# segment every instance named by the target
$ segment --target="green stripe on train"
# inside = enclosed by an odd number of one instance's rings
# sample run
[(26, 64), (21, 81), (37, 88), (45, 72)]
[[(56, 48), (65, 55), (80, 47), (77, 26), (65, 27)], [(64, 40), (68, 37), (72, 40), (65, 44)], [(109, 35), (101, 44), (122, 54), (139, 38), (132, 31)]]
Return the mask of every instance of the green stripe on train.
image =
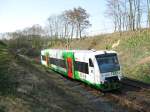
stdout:
[(73, 75), (73, 79), (79, 78), (75, 76), (79, 76), (78, 75), (77, 71), (75, 71), (74, 64), (75, 61), (74, 54), (73, 52), (63, 52), (62, 54), (64, 61), (65, 59), (66, 64), (67, 72), (68, 70), (67, 58), (71, 58), (73, 62), (72, 67)]

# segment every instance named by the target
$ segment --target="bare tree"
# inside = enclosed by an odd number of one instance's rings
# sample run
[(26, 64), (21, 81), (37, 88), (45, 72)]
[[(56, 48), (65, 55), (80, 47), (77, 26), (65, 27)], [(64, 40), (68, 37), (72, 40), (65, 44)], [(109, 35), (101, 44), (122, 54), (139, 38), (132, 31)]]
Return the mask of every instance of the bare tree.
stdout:
[(66, 11), (65, 11), (64, 15), (66, 18), (67, 22), (71, 29), (70, 31), (70, 35), (71, 39), (72, 39), (74, 35), (75, 25), (76, 24), (75, 21), (75, 15), (73, 11), (72, 10), (68, 10)]
[(107, 16), (111, 17), (114, 25), (114, 31), (121, 31), (122, 25), (122, 11), (120, 3), (122, 3), (118, 0), (107, 0), (107, 11), (106, 9)]
[(86, 10), (80, 7), (77, 8), (74, 8), (73, 13), (74, 11), (74, 18), (75, 16), (74, 20), (75, 18), (76, 28), (77, 36), (78, 38), (78, 33), (80, 38), (82, 37), (82, 32), (90, 26), (89, 18), (89, 14), (87, 14)]
[[(89, 14), (87, 14), (86, 10), (80, 7), (76, 8), (72, 9), (74, 10), (67, 10), (65, 13), (67, 19), (69, 24), (71, 27), (71, 39), (74, 35), (75, 34), (77, 38), (80, 37), (81, 39), (82, 35), (82, 32), (87, 29), (90, 25), (90, 23), (88, 19), (89, 19)], [(76, 35), (75, 33), (76, 31)]]
[(141, 28), (141, 20), (142, 12), (141, 5), (141, 1), (139, 0), (137, 0), (137, 15), (136, 28), (139, 29)]
[(141, 26), (142, 9), (141, 6), (142, 2), (139, 0), (107, 0), (107, 8), (106, 12), (108, 17), (109, 15), (112, 19), (114, 24), (114, 31), (119, 31), (119, 32), (123, 30), (135, 30), (140, 28)]
[(150, 26), (150, 0), (147, 0), (147, 21), (149, 28)]
[(133, 8), (133, 0), (128, 0), (129, 4), (129, 28), (130, 30), (134, 30), (134, 21)]
[(75, 8), (71, 10), (67, 10), (62, 13), (62, 14), (54, 16), (50, 16), (47, 21), (48, 21), (48, 24), (47, 25), (49, 30), (49, 34), (51, 38), (70, 38), (72, 41), (72, 38), (76, 36), (77, 38), (80, 37), (80, 38), (82, 37), (82, 33), (90, 26), (89, 18), (89, 14), (87, 14), (86, 10), (80, 7), (76, 8)]

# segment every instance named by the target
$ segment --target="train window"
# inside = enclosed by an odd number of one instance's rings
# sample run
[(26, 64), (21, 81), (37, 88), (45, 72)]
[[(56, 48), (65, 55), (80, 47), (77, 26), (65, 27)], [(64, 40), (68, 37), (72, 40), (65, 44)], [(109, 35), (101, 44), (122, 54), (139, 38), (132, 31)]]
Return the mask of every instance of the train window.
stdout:
[(65, 60), (53, 58), (49, 58), (49, 64), (53, 64), (60, 67), (65, 68), (66, 68), (66, 65)]
[(42, 55), (42, 60), (45, 61), (46, 61), (46, 56)]
[(100, 73), (112, 72), (120, 70), (120, 66), (118, 60), (117, 55), (113, 53), (108, 53), (110, 54), (98, 55), (95, 56), (100, 70), (102, 72)]
[(65, 68), (66, 68), (66, 65), (65, 60), (59, 60), (60, 67)]
[(90, 67), (94, 67), (93, 63), (91, 59), (89, 59), (89, 65)]
[(89, 73), (88, 68), (88, 63), (83, 62), (75, 61), (75, 70), (79, 71), (80, 72), (88, 74)]

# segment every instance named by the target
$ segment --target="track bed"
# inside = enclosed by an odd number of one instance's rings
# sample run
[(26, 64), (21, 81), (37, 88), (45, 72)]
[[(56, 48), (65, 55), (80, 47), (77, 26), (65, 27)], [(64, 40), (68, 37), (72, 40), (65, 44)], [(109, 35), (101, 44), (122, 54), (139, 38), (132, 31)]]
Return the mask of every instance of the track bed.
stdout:
[[(20, 58), (25, 58), (25, 59), (23, 63), (27, 62), (26, 63), (30, 70), (31, 67), (33, 69), (30, 71), (35, 71), (34, 73), (39, 75), (41, 77), (46, 78), (47, 83), (54, 82), (52, 83), (59, 87), (60, 90), (57, 91), (60, 91), (62, 90), (70, 96), (71, 94), (76, 95), (78, 96), (71, 96), (73, 98), (75, 97), (75, 99), (79, 98), (79, 102), (82, 102), (80, 105), (82, 105), (81, 107), (87, 106), (90, 108), (85, 111), (92, 109), (94, 109), (91, 111), (104, 111), (108, 112), (115, 111), (115, 112), (120, 111), (125, 112), (132, 111), (140, 111), (147, 112), (150, 110), (149, 106), (150, 102), (150, 94), (149, 88), (144, 88), (143, 85), (141, 89), (138, 85), (138, 87), (130, 86), (128, 83), (127, 85), (123, 84), (123, 89), (120, 91), (115, 92), (111, 92), (103, 93), (98, 90), (96, 90), (80, 82), (73, 80), (69, 79), (58, 74), (46, 68), (43, 68), (41, 65), (37, 64), (33, 64), (31, 65), (28, 59), (29, 58), (22, 57)], [(82, 99), (86, 100), (84, 104), (82, 100)], [(78, 108), (75, 106), (74, 104), (75, 108)]]
[[(51, 105), (54, 105), (54, 110), (58, 111), (62, 110), (63, 111), (85, 112), (89, 111), (96, 112), (100, 111), (101, 112), (131, 112), (129, 111), (133, 112), (135, 110), (127, 108), (126, 107), (121, 105), (116, 102), (112, 101), (107, 98), (106, 99), (103, 95), (105, 94), (95, 94), (95, 89), (92, 93), (93, 89), (91, 92), (87, 90), (86, 85), (83, 88), (84, 84), (83, 83), (68, 79), (62, 76), (57, 74), (56, 72), (50, 71), (46, 69), (40, 65), (36, 64), (31, 64), (31, 62), (28, 62), (27, 59), (23, 60), (24, 59), (19, 59), (19, 65), (21, 64), (22, 67), (28, 71), (29, 72), (25, 74), (25, 77), (29, 77), (26, 79), (34, 79), (34, 80), (29, 81), (32, 82), (34, 84), (34, 88), (31, 89), (32, 92), (26, 92), (30, 94), (29, 97), (31, 96), (31, 99), (35, 97), (35, 98), (39, 100), (35, 101), (36, 103), (37, 101), (43, 105), (41, 108), (42, 108), (44, 112), (46, 108), (51, 109)], [(24, 82), (27, 83), (27, 82), (25, 78)], [(39, 108), (37, 103), (37, 110)], [(36, 79), (38, 79), (36, 82), (35, 78)], [(29, 75), (30, 73), (30, 77)]]

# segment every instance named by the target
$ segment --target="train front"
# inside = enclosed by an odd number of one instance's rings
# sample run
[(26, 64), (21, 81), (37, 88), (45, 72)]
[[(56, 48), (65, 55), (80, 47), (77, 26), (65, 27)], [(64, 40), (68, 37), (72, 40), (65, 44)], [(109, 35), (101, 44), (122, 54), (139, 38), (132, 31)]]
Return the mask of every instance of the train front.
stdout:
[(115, 90), (120, 89), (120, 84), (121, 76), (120, 65), (118, 60), (117, 53), (115, 52), (106, 52), (105, 50), (104, 54), (97, 55), (95, 56), (98, 66), (100, 73), (100, 77), (101, 89), (104, 91)]

